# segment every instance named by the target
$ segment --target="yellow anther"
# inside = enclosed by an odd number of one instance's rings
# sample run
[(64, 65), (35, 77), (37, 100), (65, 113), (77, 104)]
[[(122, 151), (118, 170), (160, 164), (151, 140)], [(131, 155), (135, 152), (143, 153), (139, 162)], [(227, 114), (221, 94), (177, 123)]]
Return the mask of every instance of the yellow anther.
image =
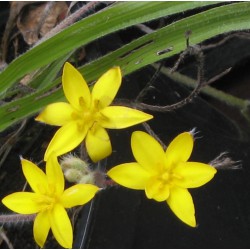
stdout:
[(85, 102), (82, 96), (80, 97), (79, 98), (79, 103), (81, 107), (84, 107), (85, 106)]
[(164, 181), (168, 181), (170, 177), (170, 174), (168, 172), (164, 172), (161, 177)]
[(73, 120), (75, 120), (79, 118), (80, 117), (79, 114), (75, 113), (77, 112), (72, 112), (71, 116)]

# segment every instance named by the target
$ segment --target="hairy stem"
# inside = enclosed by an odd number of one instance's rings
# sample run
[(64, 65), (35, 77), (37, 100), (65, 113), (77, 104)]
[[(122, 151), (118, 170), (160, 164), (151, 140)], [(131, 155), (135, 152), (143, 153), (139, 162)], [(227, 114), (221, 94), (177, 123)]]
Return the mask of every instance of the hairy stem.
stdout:
[(0, 216), (0, 224), (8, 223), (9, 224), (14, 224), (22, 222), (26, 222), (33, 221), (36, 215), (34, 214), (25, 215), (23, 214), (3, 214), (1, 215)]

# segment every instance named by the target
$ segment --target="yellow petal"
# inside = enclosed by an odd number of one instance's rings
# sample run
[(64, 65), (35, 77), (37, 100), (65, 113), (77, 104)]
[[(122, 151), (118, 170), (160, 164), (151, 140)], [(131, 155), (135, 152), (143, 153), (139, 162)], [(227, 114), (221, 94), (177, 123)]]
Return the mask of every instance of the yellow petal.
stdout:
[(44, 159), (46, 162), (50, 154), (54, 151), (55, 155), (59, 156), (68, 152), (72, 150), (78, 146), (84, 139), (86, 135), (87, 131), (87, 127), (83, 127), (81, 128), (77, 122), (71, 122), (63, 126), (57, 131), (52, 139), (49, 144), (47, 149), (45, 153)]
[(196, 227), (195, 210), (192, 197), (188, 191), (189, 190), (181, 188), (175, 187), (170, 189), (170, 197), (166, 200), (171, 209), (177, 217), (185, 223), (192, 227)]
[(50, 125), (62, 126), (72, 120), (72, 114), (74, 111), (74, 110), (70, 104), (63, 102), (57, 102), (59, 103), (54, 103), (47, 106), (45, 108), (35, 119), (37, 121), (43, 122)]
[(217, 171), (215, 168), (209, 165), (197, 162), (188, 162), (180, 164), (173, 171), (173, 173), (177, 176), (182, 177), (174, 179), (174, 184), (184, 188), (194, 188), (199, 187), (205, 184), (211, 180), (214, 176)]
[(36, 201), (39, 200), (40, 196), (39, 194), (28, 192), (18, 192), (11, 194), (2, 199), (2, 203), (11, 210), (17, 213), (24, 214), (32, 214), (36, 213), (40, 211), (41, 207)]
[(168, 198), (170, 193), (169, 186), (170, 185), (163, 185), (162, 181), (160, 181), (157, 177), (155, 178), (151, 178), (147, 183), (145, 190), (147, 198), (152, 199), (153, 199), (159, 202), (166, 201)]
[(117, 183), (128, 188), (139, 190), (144, 190), (147, 182), (150, 178), (150, 174), (137, 163), (126, 163), (114, 167), (110, 169), (107, 173), (107, 175), (111, 178)]
[(166, 151), (167, 161), (167, 166), (180, 162), (186, 162), (189, 158), (192, 152), (193, 148), (193, 138), (192, 134), (188, 132), (185, 132), (180, 134), (176, 137), (174, 139), (169, 145)]
[(58, 196), (62, 194), (64, 190), (64, 176), (61, 168), (58, 162), (56, 155), (52, 153), (49, 157), (47, 162), (46, 165), (46, 173), (48, 180), (49, 185), (52, 186), (52, 185), (54, 186), (56, 190), (55, 191)]
[(51, 212), (50, 213), (50, 221), (52, 232), (55, 238), (62, 247), (67, 248), (72, 248), (73, 240), (73, 232), (71, 223), (67, 213), (63, 206), (59, 204), (55, 204), (55, 205)]
[(120, 87), (122, 79), (121, 71), (119, 67), (114, 67), (102, 75), (95, 84), (92, 91), (92, 98), (94, 103), (98, 103), (98, 108), (101, 109), (105, 107), (109, 106), (115, 97)]
[(94, 124), (94, 127), (90, 130), (89, 131), (86, 138), (86, 148), (90, 158), (91, 158), (92, 161), (96, 162), (107, 157), (108, 156), (112, 153), (112, 149), (110, 140), (109, 136), (107, 132), (104, 128), (100, 127), (97, 125), (95, 126)]
[(21, 159), (22, 169), (26, 179), (32, 189), (35, 193), (41, 193), (39, 194), (46, 192), (48, 187), (47, 180), (47, 178), (44, 172), (33, 163), (27, 160), (23, 159)]
[(80, 205), (83, 205), (91, 200), (99, 190), (100, 189), (96, 186), (91, 184), (77, 184), (65, 190), (61, 198), (61, 201), (62, 203), (65, 208), (69, 208)]
[(37, 244), (42, 248), (44, 245), (48, 235), (50, 228), (50, 223), (48, 215), (48, 211), (43, 211), (45, 212), (41, 212), (38, 214), (37, 215), (34, 221), (33, 230), (34, 238)]
[(146, 133), (141, 131), (136, 131), (132, 133), (131, 141), (131, 145), (133, 153), (134, 156), (136, 160), (143, 168), (152, 173), (152, 174), (157, 173), (163, 169), (164, 163), (166, 159), (165, 153), (162, 147), (161, 146), (153, 137)]
[(100, 111), (102, 118), (100, 122), (101, 126), (106, 127), (104, 128), (119, 129), (126, 128), (135, 125), (149, 120), (153, 118), (153, 116), (138, 110), (125, 107), (121, 106), (109, 106)]
[(62, 82), (64, 93), (67, 99), (72, 106), (78, 110), (82, 110), (82, 107), (89, 107), (91, 98), (89, 88), (86, 82), (78, 70), (71, 65), (70, 63), (66, 62), (63, 69)]

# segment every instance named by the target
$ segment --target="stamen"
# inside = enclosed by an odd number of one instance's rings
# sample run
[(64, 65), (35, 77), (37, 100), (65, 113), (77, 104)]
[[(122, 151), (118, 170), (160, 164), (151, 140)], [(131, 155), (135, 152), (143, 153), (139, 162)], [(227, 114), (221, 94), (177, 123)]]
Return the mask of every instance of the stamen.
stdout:
[(79, 116), (76, 112), (72, 112), (71, 116), (73, 120), (75, 120), (79, 118)]
[(83, 96), (79, 97), (79, 103), (81, 107), (84, 107), (85, 106), (85, 102), (83, 97), (81, 97)]
[(170, 177), (170, 174), (168, 172), (164, 172), (166, 173), (163, 173), (162, 178), (164, 181), (168, 181)]
[(174, 173), (173, 172), (172, 177), (174, 177), (175, 179), (182, 180), (183, 178), (183, 177)]

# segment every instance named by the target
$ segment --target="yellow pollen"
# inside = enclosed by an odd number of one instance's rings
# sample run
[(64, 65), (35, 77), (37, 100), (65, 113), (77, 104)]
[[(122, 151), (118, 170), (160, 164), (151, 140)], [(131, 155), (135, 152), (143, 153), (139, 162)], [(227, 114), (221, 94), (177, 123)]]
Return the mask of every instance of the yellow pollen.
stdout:
[(79, 114), (78, 114), (75, 112), (74, 111), (71, 115), (72, 119), (75, 120), (80, 118)]
[(89, 111), (87, 111), (83, 113), (83, 118), (85, 122), (87, 122), (93, 120), (93, 116), (94, 117), (92, 113)]
[(58, 203), (58, 198), (55, 196), (44, 195), (40, 196), (40, 197), (36, 199), (36, 203), (37, 203), (41, 206), (43, 211), (52, 209), (54, 206), (57, 201)]
[(161, 180), (168, 181), (170, 177), (170, 174), (167, 172), (163, 173), (161, 177), (163, 179)]
[(79, 98), (79, 103), (81, 107), (84, 107), (85, 106), (85, 102), (82, 96), (80, 97)]
[(171, 185), (171, 182), (173, 177), (172, 173), (168, 171), (165, 171), (161, 173), (158, 177), (158, 179), (161, 183), (159, 188), (161, 189), (162, 188), (167, 185)]
[(78, 122), (77, 125), (78, 131), (82, 131), (84, 127), (84, 125), (82, 123)]
[(160, 189), (158, 190), (162, 190), (164, 188), (165, 184), (166, 183), (162, 182), (160, 183), (158, 188)]
[(99, 104), (99, 100), (94, 100), (94, 109), (96, 109), (97, 111)]

